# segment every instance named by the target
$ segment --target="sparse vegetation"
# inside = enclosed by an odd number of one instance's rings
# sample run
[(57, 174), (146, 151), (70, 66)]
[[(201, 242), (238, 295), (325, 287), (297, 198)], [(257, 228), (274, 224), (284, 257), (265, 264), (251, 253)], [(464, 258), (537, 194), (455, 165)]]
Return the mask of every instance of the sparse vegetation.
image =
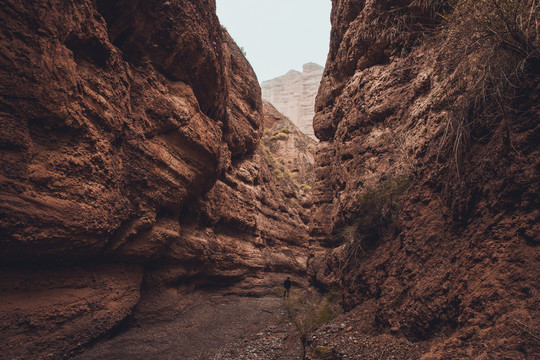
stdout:
[(388, 179), (377, 186), (368, 189), (358, 197), (356, 205), (356, 212), (357, 216), (346, 226), (339, 232), (338, 236), (342, 238), (345, 244), (344, 249), (345, 253), (344, 261), (341, 265), (341, 272), (351, 265), (355, 265), (363, 252), (365, 252), (367, 246), (373, 244), (386, 232), (390, 230), (394, 230), (398, 228), (398, 219), (401, 209), (402, 197), (410, 182), (409, 178), (404, 176)]
[(301, 184), (300, 187), (301, 190), (305, 192), (309, 191), (310, 189), (311, 191), (311, 186), (306, 184)]
[(389, 42), (392, 56), (405, 56), (414, 45), (430, 40), (437, 43), (436, 48), (440, 48), (436, 72), (444, 90), (435, 102), (442, 106), (442, 110), (449, 110), (446, 117), (446, 126), (441, 142), (441, 157), (452, 160), (452, 166), (459, 179), (461, 164), (473, 142), (486, 141), (502, 123), (505, 133), (504, 143), (511, 148), (512, 142), (509, 118), (517, 114), (513, 105), (520, 96), (520, 91), (530, 74), (538, 74), (540, 67), (540, 0), (412, 0), (408, 5), (394, 4), (372, 20), (369, 27), (359, 35), (365, 43)]
[(369, 27), (363, 30), (359, 37), (363, 41), (367, 43), (373, 43), (378, 42), (383, 43), (394, 44), (391, 48), (391, 54), (394, 56), (405, 56), (413, 46), (426, 38), (426, 34), (431, 33), (435, 24), (438, 22), (439, 14), (447, 5), (447, 1), (441, 0), (413, 0), (408, 6), (398, 2), (390, 4), (388, 9), (382, 11), (370, 22)]
[(515, 111), (512, 106), (519, 97), (524, 81), (533, 73), (540, 70), (540, 5), (538, 0), (455, 0), (449, 2), (447, 11), (438, 15), (444, 20), (437, 35), (438, 42), (442, 40), (444, 45), (438, 61), (438, 75), (446, 80), (445, 92), (439, 101), (450, 108), (443, 138), (441, 142), (442, 155), (453, 158), (454, 167), (459, 178), (461, 164), (472, 142), (485, 140), (502, 124), (505, 129), (505, 143), (511, 146), (511, 135), (509, 119)]
[[(291, 172), (288, 170), (285, 171), (286, 176), (290, 178), (291, 180), (297, 178), (299, 175), (299, 173), (295, 171)], [(285, 166), (285, 164), (282, 165)]]
[(314, 353), (317, 358), (321, 359), (332, 358), (333, 355), (335, 355), (335, 350), (333, 347), (324, 345), (317, 345), (314, 350)]
[(288, 134), (286, 133), (280, 132), (270, 137), (271, 142), (272, 141), (277, 140), (284, 140), (288, 139)]
[(276, 168), (273, 172), (275, 176), (279, 179), (282, 179), (284, 176), (281, 170)]
[(303, 359), (305, 359), (305, 353), (307, 342), (307, 338), (310, 332), (320, 325), (330, 321), (342, 313), (341, 307), (338, 303), (339, 298), (341, 298), (341, 292), (337, 290), (333, 290), (324, 296), (316, 294), (309, 294), (299, 291), (292, 291), (289, 298), (285, 298), (285, 306), (289, 317), (299, 333), (303, 349)]

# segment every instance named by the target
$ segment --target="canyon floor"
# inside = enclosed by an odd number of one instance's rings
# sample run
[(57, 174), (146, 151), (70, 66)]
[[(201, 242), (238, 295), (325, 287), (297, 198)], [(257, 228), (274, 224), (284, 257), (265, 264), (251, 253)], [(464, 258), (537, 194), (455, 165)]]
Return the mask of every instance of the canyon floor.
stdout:
[(218, 294), (207, 294), (185, 307), (179, 305), (177, 314), (173, 314), (175, 309), (169, 309), (156, 321), (155, 317), (147, 318), (143, 315), (132, 320), (112, 336), (99, 340), (92, 347), (72, 358), (76, 360), (105, 359), (127, 359), (131, 360), (164, 359), (192, 360), (197, 359), (302, 359), (302, 353), (300, 341), (294, 326), (287, 318), (283, 302), (279, 297), (269, 296), (257, 298)]

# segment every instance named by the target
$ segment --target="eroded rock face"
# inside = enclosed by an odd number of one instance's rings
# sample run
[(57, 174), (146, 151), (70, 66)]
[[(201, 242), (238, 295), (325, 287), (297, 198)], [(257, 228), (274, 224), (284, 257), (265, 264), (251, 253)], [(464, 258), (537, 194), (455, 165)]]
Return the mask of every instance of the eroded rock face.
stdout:
[(182, 230), (181, 239), (171, 246), (165, 261), (156, 266), (147, 276), (147, 283), (168, 286), (190, 282), (192, 278), (196, 278), (196, 286), (215, 286), (237, 283), (227, 291), (249, 295), (265, 293), (283, 281), (283, 273), (289, 273), (295, 281), (306, 284), (302, 276), (306, 273), (308, 238), (307, 215), (310, 206), (313, 163), (312, 150), (315, 142), (302, 133), (292, 123), (269, 104), (264, 103), (265, 133), (254, 155), (234, 161), (212, 189), (187, 207), (179, 225)]
[(44, 267), (37, 265), (29, 267), (1, 271), (0, 284), (2, 292), (0, 299), (0, 327), (3, 339), (2, 356), (11, 359), (57, 359), (65, 356), (118, 325), (129, 315), (139, 300), (139, 290), (143, 272), (141, 267), (136, 265), (110, 264), (64, 267), (60, 266)]
[[(316, 281), (326, 286), (341, 285), (344, 289), (344, 303), (352, 312), (356, 327), (367, 334), (403, 336), (413, 341), (421, 341), (425, 359), (455, 356), (478, 358), (525, 358), (538, 352), (537, 339), (529, 330), (537, 327), (539, 295), (530, 291), (539, 285), (535, 270), (539, 212), (535, 195), (538, 191), (538, 146), (529, 141), (538, 133), (538, 108), (531, 105), (538, 102), (538, 78), (525, 81), (522, 96), (513, 106), (519, 117), (508, 116), (509, 123), (500, 122), (479, 141), (473, 142), (460, 168), (459, 180), (452, 170), (453, 162), (441, 151), (451, 104), (440, 104), (449, 86), (448, 79), (436, 76), (438, 44), (433, 42), (414, 45), (414, 34), (406, 32), (395, 34), (389, 14), (420, 14), (422, 9), (407, 6), (409, 2), (334, 0), (333, 4), (330, 54), (316, 102), (315, 133), (321, 141), (316, 153), (316, 181), (313, 194), (314, 212), (311, 233), (327, 249), (309, 263)], [(398, 226), (389, 228), (381, 234), (363, 234), (360, 225), (368, 212), (366, 196), (383, 196), (386, 184), (399, 181), (410, 182), (394, 215), (399, 217)], [(351, 235), (356, 236), (356, 247), (351, 247)], [(312, 347), (325, 344), (323, 339)]]
[(287, 117), (305, 134), (316, 140), (313, 128), (313, 122), (315, 99), (319, 86), (323, 72), (323, 67), (314, 63), (303, 64), (302, 72), (291, 70), (286, 74), (271, 80), (265, 81), (261, 85), (263, 99), (271, 103), (283, 114)]
[[(210, 188), (220, 172), (226, 168), (229, 151), (223, 141), (222, 125), (229, 120), (226, 103), (228, 85), (223, 64), (223, 36), (217, 19), (189, 2), (190, 6), (181, 2), (157, 3), (138, 7), (135, 3), (115, 3), (106, 11), (90, 2), (71, 6), (53, 2), (50, 6), (26, 6), (16, 1), (3, 7), (4, 30), (3, 99), (3, 150), (2, 242), (6, 245), (3, 261), (29, 260), (31, 256), (67, 257), (95, 255), (126, 240), (121, 236), (128, 228), (151, 227), (158, 219), (178, 212), (186, 200)], [(129, 22), (143, 28), (130, 30), (131, 37), (119, 43), (114, 34), (117, 19), (108, 14), (121, 9), (141, 22)], [(189, 69), (190, 78), (182, 75), (180, 66), (174, 68), (177, 74), (167, 70), (174, 58), (182, 56), (193, 43), (199, 43), (204, 61), (178, 62)], [(187, 37), (180, 21), (173, 23), (163, 12), (171, 12), (186, 23), (196, 13), (203, 19)], [(216, 87), (204, 90), (204, 96), (196, 94), (198, 84), (192, 84), (199, 74), (219, 78)], [(145, 28), (145, 17), (153, 15), (164, 20), (155, 24), (151, 30)], [(149, 38), (147, 43), (137, 37), (138, 31)], [(260, 111), (260, 102), (254, 101), (255, 112)], [(159, 55), (166, 48), (169, 58)], [(169, 38), (161, 39), (166, 28)], [(155, 8), (153, 13), (146, 6)]]
[(0, 232), (2, 289), (0, 315), (3, 340), (0, 350), (8, 358), (61, 358), (112, 328), (131, 313), (140, 296), (140, 289), (182, 283), (191, 288), (222, 278), (220, 285), (238, 282), (259, 271), (253, 278), (286, 270), (299, 275), (305, 271), (307, 227), (300, 218), (301, 207), (285, 205), (278, 185), (256, 149), (262, 135), (262, 105), (260, 88), (250, 65), (217, 20), (214, 1), (192, 0), (154, 1), (94, 1), (33, 3), (7, 0), (0, 7), (1, 30), (0, 83)]

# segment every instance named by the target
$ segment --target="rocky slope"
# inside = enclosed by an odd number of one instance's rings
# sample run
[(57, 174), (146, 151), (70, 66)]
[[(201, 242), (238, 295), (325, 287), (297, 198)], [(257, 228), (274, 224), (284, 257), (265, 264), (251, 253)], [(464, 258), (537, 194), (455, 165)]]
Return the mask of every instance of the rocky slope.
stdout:
[(235, 291), (260, 292), (274, 284), (280, 271), (301, 275), (305, 270), (307, 233), (302, 205), (291, 200), (301, 196), (301, 190), (274, 174), (259, 148), (263, 121), (260, 89), (250, 65), (217, 20), (214, 1), (196, 0), (152, 1), (94, 1), (37, 3), (3, 0), (0, 9), (0, 102), (0, 230), (1, 262), (0, 329), (3, 339), (0, 350), (5, 358), (62, 358), (116, 326), (137, 307), (142, 315), (167, 305), (152, 297), (155, 288), (171, 288), (170, 302), (180, 301), (183, 293), (207, 286), (238, 284)]
[[(538, 338), (540, 298), (538, 291), (539, 150), (537, 140), (539, 129), (539, 77), (533, 67), (539, 44), (531, 38), (530, 71), (514, 84), (513, 93), (502, 106), (504, 114), (476, 113), (474, 107), (466, 107), (466, 128), (460, 127), (454, 114), (479, 81), (462, 70), (469, 63), (481, 70), (483, 63), (475, 63), (480, 51), (455, 62), (444, 62), (446, 51), (440, 39), (417, 38), (427, 29), (441, 30), (429, 7), (416, 6), (422, 2), (373, 0), (367, 1), (333, 0), (330, 52), (316, 102), (315, 133), (321, 141), (317, 147), (312, 236), (319, 239), (320, 253), (310, 263), (314, 278), (321, 287), (342, 286), (344, 291), (344, 305), (351, 311), (343, 317), (344, 329), (318, 333), (310, 351), (313, 356), (326, 348), (328, 356), (378, 359), (364, 340), (352, 342), (352, 338), (377, 338), (372, 343), (403, 343), (381, 358), (459, 359), (464, 358), (492, 358), (533, 359), (540, 353)], [(463, 152), (460, 143), (467, 135), (471, 140)], [(458, 43), (451, 43), (449, 48), (458, 53)], [(492, 56), (483, 62), (493, 65)]]
[(314, 63), (303, 64), (302, 72), (291, 70), (286, 74), (271, 80), (265, 81), (261, 84), (263, 99), (273, 104), (280, 112), (286, 116), (305, 134), (316, 140), (313, 129), (313, 122), (315, 99), (319, 86), (323, 72), (323, 67)]

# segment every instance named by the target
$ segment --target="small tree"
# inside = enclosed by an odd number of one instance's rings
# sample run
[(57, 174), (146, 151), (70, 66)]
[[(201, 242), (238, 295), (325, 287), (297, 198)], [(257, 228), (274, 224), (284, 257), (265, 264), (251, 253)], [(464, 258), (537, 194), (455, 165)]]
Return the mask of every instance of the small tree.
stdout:
[(309, 334), (316, 327), (333, 319), (343, 312), (341, 308), (337, 303), (336, 291), (330, 291), (328, 296), (321, 296), (315, 293), (308, 294), (303, 292), (292, 292), (289, 298), (285, 299), (285, 304), (288, 315), (295, 327), (299, 333), (302, 346), (302, 359), (305, 359), (306, 354), (307, 340)]

